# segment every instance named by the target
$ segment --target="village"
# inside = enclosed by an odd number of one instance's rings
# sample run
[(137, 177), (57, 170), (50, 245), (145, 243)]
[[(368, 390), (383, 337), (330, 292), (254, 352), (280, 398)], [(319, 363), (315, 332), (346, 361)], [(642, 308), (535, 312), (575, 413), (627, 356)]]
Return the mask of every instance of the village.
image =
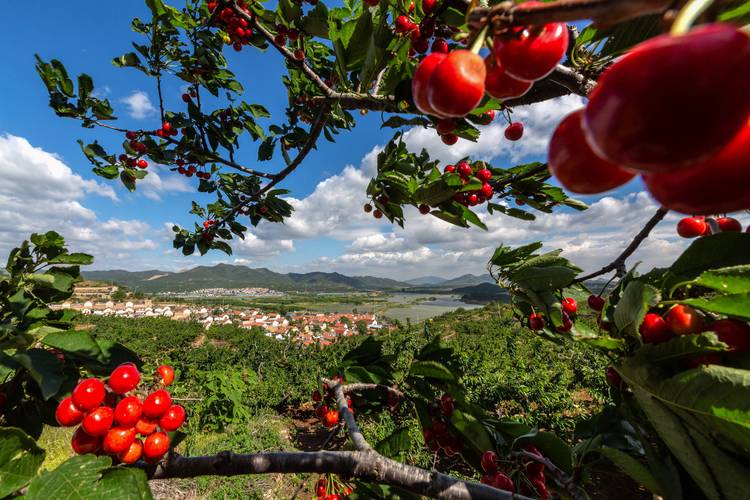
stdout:
[(300, 311), (282, 315), (277, 312), (270, 312), (250, 307), (205, 305), (153, 300), (149, 298), (113, 300), (119, 289), (116, 285), (78, 286), (70, 300), (52, 307), (73, 310), (85, 316), (99, 316), (129, 318), (149, 318), (162, 317), (177, 321), (194, 321), (199, 323), (206, 329), (216, 326), (231, 325), (247, 329), (257, 328), (262, 330), (266, 336), (280, 340), (291, 340), (306, 346), (316, 345), (322, 347), (330, 345), (341, 337), (350, 337), (356, 335), (373, 334), (390, 327), (371, 313), (327, 313)]

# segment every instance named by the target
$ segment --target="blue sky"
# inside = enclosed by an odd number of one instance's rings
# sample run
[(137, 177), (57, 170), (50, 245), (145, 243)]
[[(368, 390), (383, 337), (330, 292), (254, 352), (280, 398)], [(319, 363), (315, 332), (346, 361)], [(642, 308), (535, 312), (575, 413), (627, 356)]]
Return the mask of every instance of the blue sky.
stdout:
[[(74, 120), (57, 118), (48, 107), (46, 92), (34, 69), (34, 54), (63, 60), (72, 76), (85, 71), (95, 79), (96, 91), (110, 99), (124, 128), (156, 128), (160, 122), (152, 104), (156, 101), (154, 83), (137, 71), (112, 67), (110, 59), (130, 50), (130, 42), (137, 39), (129, 27), (131, 18), (148, 16), (143, 1), (101, 2), (78, 0), (71, 2), (12, 2), (6, 5), (0, 23), (0, 38), (4, 47), (4, 77), (0, 79), (0, 166), (5, 180), (0, 185), (0, 255), (34, 231), (54, 229), (67, 236), (73, 248), (95, 254), (96, 268), (159, 269), (177, 270), (221, 261), (295, 272), (318, 270), (408, 278), (429, 274), (454, 276), (468, 272), (480, 273), (493, 248), (501, 243), (518, 244), (537, 239), (547, 240), (549, 248), (561, 247), (587, 270), (603, 264), (639, 227), (655, 208), (638, 180), (605, 197), (586, 197), (593, 209), (583, 214), (563, 213), (543, 217), (531, 224), (496, 216), (486, 218), (491, 231), (463, 230), (411, 211), (405, 231), (365, 216), (360, 207), (366, 200), (364, 188), (373, 170), (375, 153), (393, 135), (393, 129), (380, 129), (381, 115), (374, 112), (360, 119), (354, 131), (340, 135), (336, 144), (323, 141), (286, 183), (297, 211), (285, 226), (262, 224), (228, 257), (220, 253), (186, 259), (172, 250), (168, 223), (193, 224), (187, 212), (191, 199), (202, 199), (195, 193), (196, 179), (185, 179), (163, 169), (156, 171), (136, 194), (127, 193), (119, 184), (94, 177), (75, 140), (98, 140), (114, 151), (123, 138), (107, 131), (82, 129)], [(414, 151), (424, 146), (435, 157), (449, 162), (467, 154), (504, 166), (544, 158), (549, 134), (564, 115), (584, 104), (580, 98), (570, 97), (517, 110), (516, 118), (525, 122), (527, 134), (518, 144), (509, 144), (501, 135), (505, 125), (500, 119), (485, 129), (478, 144), (461, 141), (450, 149), (442, 144), (433, 130), (415, 129), (406, 131), (407, 143)], [(264, 104), (274, 116), (282, 117), (287, 95), (280, 83), (284, 68), (278, 53), (247, 50), (237, 54), (229, 50), (230, 64), (246, 88), (244, 100)], [(665, 263), (685, 246), (673, 236), (673, 223), (663, 223), (638, 257), (648, 266)], [(165, 81), (164, 94), (167, 108), (182, 110), (180, 80)], [(256, 146), (248, 141), (237, 160), (255, 166)], [(279, 162), (269, 162), (261, 167), (279, 169)]]

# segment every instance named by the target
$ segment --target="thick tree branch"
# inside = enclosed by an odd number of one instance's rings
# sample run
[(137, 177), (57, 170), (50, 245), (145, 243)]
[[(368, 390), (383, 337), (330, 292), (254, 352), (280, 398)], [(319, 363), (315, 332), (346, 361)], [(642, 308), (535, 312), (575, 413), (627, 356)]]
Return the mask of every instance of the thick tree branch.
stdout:
[(320, 451), (316, 452), (269, 452), (253, 454), (235, 454), (231, 452), (223, 452), (215, 456), (187, 457), (171, 454), (164, 463), (153, 466), (139, 463), (145, 469), (150, 479), (189, 478), (208, 475), (223, 476), (276, 473), (330, 473), (374, 483), (395, 486), (416, 494), (444, 500), (484, 500), (509, 499), (531, 500), (526, 497), (499, 490), (480, 483), (460, 480), (447, 475), (400, 463), (373, 452)]
[(572, 283), (580, 283), (610, 272), (615, 271), (624, 275), (626, 271), (625, 266), (625, 261), (637, 250), (640, 245), (649, 235), (654, 228), (667, 214), (669, 210), (661, 206), (626, 248), (615, 260), (598, 271), (592, 273), (575, 279)]
[(401, 398), (405, 395), (401, 391), (393, 387), (388, 386), (380, 384), (360, 383), (353, 383), (349, 384), (342, 385), (342, 389), (345, 394), (348, 394), (353, 392), (376, 391), (380, 390), (391, 393), (400, 398)]
[(339, 415), (343, 419), (348, 431), (350, 437), (356, 449), (360, 451), (374, 451), (366, 440), (360, 430), (352, 412), (349, 409), (346, 397), (343, 390), (343, 386), (338, 381), (328, 380), (323, 381), (328, 384), (336, 399)]
[(495, 31), (499, 31), (512, 26), (531, 25), (538, 25), (550, 22), (565, 22), (591, 19), (600, 27), (610, 26), (614, 24), (647, 15), (663, 13), (673, 4), (675, 0), (559, 0), (536, 5), (516, 4), (511, 1), (505, 1), (490, 7), (476, 7), (469, 16), (469, 26), (475, 30), (491, 22)]

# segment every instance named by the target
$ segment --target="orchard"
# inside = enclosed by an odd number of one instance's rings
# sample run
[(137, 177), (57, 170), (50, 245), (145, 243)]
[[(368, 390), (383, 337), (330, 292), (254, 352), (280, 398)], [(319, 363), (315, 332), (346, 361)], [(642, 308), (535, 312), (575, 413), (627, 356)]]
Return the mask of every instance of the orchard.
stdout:
[[(176, 451), (192, 416), (166, 390), (180, 381), (178, 364), (146, 367), (126, 345), (99, 339), (74, 326), (72, 312), (49, 307), (69, 298), (89, 255), (69, 252), (58, 233), (34, 234), (11, 253), (0, 286), (0, 497), (152, 498), (148, 480), (278, 473), (311, 473), (307, 498), (589, 498), (593, 466), (604, 459), (652, 494), (665, 498), (746, 499), (750, 488), (750, 232), (735, 215), (750, 208), (750, 2), (714, 0), (566, 0), (480, 3), (457, 0), (370, 0), (328, 4), (318, 0), (280, 0), (274, 9), (253, 0), (146, 0), (150, 18), (132, 20), (135, 50), (114, 57), (113, 65), (147, 75), (158, 89), (158, 120), (140, 131), (119, 127), (110, 101), (95, 92), (94, 78), (84, 73), (72, 79), (62, 61), (36, 58), (53, 113), (123, 142), (110, 152), (99, 141), (80, 145), (95, 174), (135, 191), (157, 164), (168, 167), (174, 176), (196, 177), (196, 190), (216, 200), (187, 208), (196, 220), (192, 227), (173, 226), (174, 246), (185, 254), (232, 251), (232, 243), (259, 224), (283, 223), (294, 211), (281, 185), (322, 141), (342, 142), (361, 114), (381, 113), (383, 128), (425, 127), (433, 130), (447, 146), (478, 139), (489, 123), (502, 122), (504, 141), (524, 141), (524, 124), (514, 118), (514, 109), (572, 94), (586, 98), (586, 106), (561, 120), (550, 138), (546, 162), (501, 166), (468, 157), (444, 166), (427, 151), (409, 152), (399, 129), (377, 156), (377, 173), (362, 196), (363, 210), (384, 223), (408, 224), (407, 217), (436, 217), (455, 226), (485, 228), (483, 216), (513, 217), (520, 226), (542, 214), (587, 209), (569, 194), (601, 194), (638, 181), (661, 206), (603, 269), (587, 274), (556, 250), (542, 252), (542, 242), (512, 248), (501, 244), (488, 259), (488, 272), (509, 294), (518, 335), (539, 337), (567, 349), (579, 344), (602, 353), (612, 363), (600, 377), (609, 383), (611, 406), (591, 421), (587, 439), (569, 443), (554, 433), (506, 418), (471, 401), (452, 350), (435, 337), (405, 366), (395, 366), (377, 337), (368, 337), (324, 377), (310, 399), (320, 426), (348, 442), (334, 449), (185, 456)], [(272, 118), (262, 103), (251, 103), (224, 56), (228, 50), (238, 59), (251, 50), (285, 61), (288, 101), (285, 115)], [(671, 210), (682, 215), (673, 231), (692, 242), (669, 266), (644, 272), (627, 261)], [(381, 443), (370, 443), (357, 422), (383, 412), (418, 423), (424, 446), (433, 456), (432, 469), (413, 465), (399, 448), (411, 429), (399, 428)], [(70, 444), (76, 455), (52, 470), (40, 470), (45, 453), (36, 442), (45, 426), (76, 427)], [(168, 108), (161, 90), (168, 78), (185, 88)], [(257, 162), (237, 162), (239, 148), (257, 150)], [(458, 465), (459, 474), (445, 474), (445, 461)], [(592, 278), (610, 279), (590, 290)]]

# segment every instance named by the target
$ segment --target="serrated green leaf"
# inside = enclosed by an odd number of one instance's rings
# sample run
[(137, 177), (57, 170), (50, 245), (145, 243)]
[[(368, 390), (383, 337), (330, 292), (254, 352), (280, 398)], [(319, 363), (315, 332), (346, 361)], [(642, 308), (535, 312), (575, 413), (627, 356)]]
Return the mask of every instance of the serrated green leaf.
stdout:
[(33, 439), (20, 429), (11, 427), (0, 427), (0, 498), (4, 498), (18, 491), (29, 483), (36, 475), (45, 457), (45, 451), (39, 447)]
[(424, 361), (414, 361), (411, 365), (409, 373), (414, 376), (421, 376), (427, 378), (454, 382), (457, 380), (455, 374), (445, 365), (437, 361), (426, 360)]
[(623, 334), (640, 339), (638, 330), (643, 320), (649, 309), (657, 304), (660, 299), (659, 291), (655, 288), (640, 281), (632, 281), (627, 286), (622, 296), (615, 309), (614, 316), (614, 322), (618, 330)]

